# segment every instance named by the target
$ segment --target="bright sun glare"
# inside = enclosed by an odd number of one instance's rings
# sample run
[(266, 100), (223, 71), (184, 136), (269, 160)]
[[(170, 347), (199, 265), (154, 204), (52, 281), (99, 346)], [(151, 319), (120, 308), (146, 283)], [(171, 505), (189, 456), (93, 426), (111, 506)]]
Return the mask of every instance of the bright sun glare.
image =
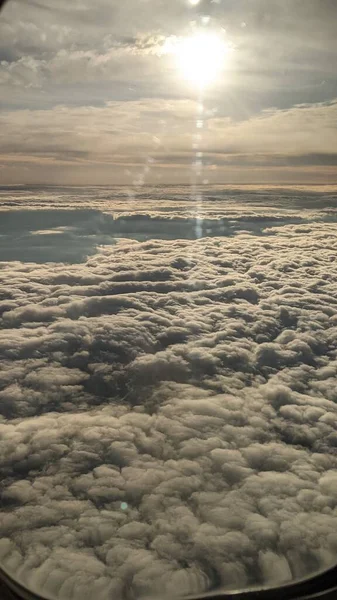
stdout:
[(208, 32), (200, 32), (189, 37), (183, 38), (177, 43), (174, 52), (176, 56), (177, 64), (185, 79), (197, 86), (203, 88), (208, 85), (217, 80), (228, 56), (229, 48), (226, 44), (217, 34)]

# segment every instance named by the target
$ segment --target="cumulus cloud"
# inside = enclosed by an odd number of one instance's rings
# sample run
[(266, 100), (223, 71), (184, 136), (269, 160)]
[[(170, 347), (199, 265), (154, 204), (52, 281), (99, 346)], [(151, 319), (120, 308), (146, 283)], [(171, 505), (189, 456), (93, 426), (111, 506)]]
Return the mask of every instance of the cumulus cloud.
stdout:
[[(337, 245), (336, 223), (318, 221), (318, 196), (274, 191), (275, 207), (268, 212), (263, 192), (237, 195), (233, 189), (227, 209), (243, 221), (230, 236), (189, 239), (121, 239), (114, 245), (102, 246), (82, 264), (1, 262), (0, 313), (1, 499), (0, 538), (1, 565), (30, 589), (57, 597), (76, 599), (110, 595), (123, 599), (143, 596), (189, 594), (218, 588), (229, 589), (261, 585), (275, 585), (307, 576), (336, 562), (337, 418), (335, 382), (337, 367), (337, 278), (333, 269)], [(177, 199), (181, 202), (180, 220), (188, 226), (183, 187), (164, 203), (153, 197), (150, 210), (178, 216)], [(133, 219), (149, 221), (148, 190), (144, 189), (144, 200), (138, 199), (138, 216), (121, 195), (115, 205), (116, 212), (128, 210)], [(223, 190), (215, 190), (203, 209), (219, 219), (224, 210)], [(8, 201), (22, 203), (30, 191), (7, 192)], [(245, 225), (256, 213), (260, 219), (259, 230), (247, 231)], [(97, 202), (113, 207), (107, 191), (97, 191)], [(58, 198), (69, 207), (78, 201), (69, 191)], [(58, 193), (50, 191), (32, 201), (40, 206)], [(275, 214), (288, 214), (288, 220), (271, 224)], [(334, 198), (326, 194), (325, 201), (333, 212)]]

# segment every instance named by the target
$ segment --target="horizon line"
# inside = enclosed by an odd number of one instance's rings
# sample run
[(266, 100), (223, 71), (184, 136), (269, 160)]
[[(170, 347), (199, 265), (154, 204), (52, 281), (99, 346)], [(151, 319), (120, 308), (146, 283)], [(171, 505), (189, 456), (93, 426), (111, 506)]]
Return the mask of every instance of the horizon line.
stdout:
[(221, 182), (202, 184), (193, 184), (184, 182), (164, 183), (147, 183), (141, 186), (133, 185), (126, 183), (106, 183), (102, 184), (92, 183), (81, 184), (71, 183), (19, 183), (0, 183), (0, 188), (13, 187), (125, 187), (136, 188), (140, 190), (147, 187), (167, 187), (180, 186), (197, 188), (204, 187), (225, 186), (246, 187), (250, 186), (261, 187), (313, 187), (330, 187), (337, 186), (337, 181), (330, 183), (303, 183), (305, 182), (295, 183), (288, 182), (282, 183), (257, 183), (251, 182), (247, 183), (227, 182)]

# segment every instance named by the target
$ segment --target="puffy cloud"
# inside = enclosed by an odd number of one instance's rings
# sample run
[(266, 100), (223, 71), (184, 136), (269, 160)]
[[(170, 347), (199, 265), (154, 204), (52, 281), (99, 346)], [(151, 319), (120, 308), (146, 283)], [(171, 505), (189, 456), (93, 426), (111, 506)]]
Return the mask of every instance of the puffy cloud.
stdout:
[[(50, 595), (77, 599), (110, 594), (117, 598), (196, 593), (204, 590), (278, 584), (307, 576), (336, 562), (336, 471), (337, 419), (335, 383), (336, 370), (337, 278), (332, 268), (337, 246), (337, 227), (319, 207), (322, 197), (333, 212), (332, 196), (272, 190), (267, 197), (275, 203), (268, 211), (264, 193), (231, 191), (226, 207), (228, 219), (238, 222), (231, 236), (148, 240), (121, 239), (114, 245), (102, 246), (82, 264), (1, 262), (0, 317), (1, 494), (3, 509), (0, 519), (1, 565), (31, 589)], [(137, 223), (161, 222), (163, 214), (187, 226), (191, 204), (182, 188), (160, 203), (155, 191), (152, 200), (138, 199)], [(22, 202), (33, 210), (56, 198), (70, 209), (79, 201), (73, 191), (49, 191), (45, 197), (25, 189), (6, 192), (7, 202), (15, 202), (19, 222)], [(113, 205), (117, 220), (126, 212), (136, 220), (135, 203), (126, 204), (125, 192), (115, 190), (113, 199), (109, 190), (95, 190), (97, 206), (106, 206), (106, 224)], [(215, 188), (202, 210), (216, 220), (223, 216), (224, 191)], [(82, 195), (82, 211), (94, 192), (89, 190)], [(251, 231), (241, 232), (249, 223), (253, 224)]]

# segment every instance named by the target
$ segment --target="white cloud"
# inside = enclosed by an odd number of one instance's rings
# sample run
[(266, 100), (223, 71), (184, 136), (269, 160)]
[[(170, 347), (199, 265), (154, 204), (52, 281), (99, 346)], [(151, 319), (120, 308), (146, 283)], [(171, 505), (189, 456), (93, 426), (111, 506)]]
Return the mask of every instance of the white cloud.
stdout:
[[(309, 575), (336, 562), (336, 433), (337, 417), (334, 379), (336, 372), (337, 279), (331, 266), (336, 252), (337, 232), (335, 223), (314, 222), (298, 225), (305, 203), (307, 214), (317, 215), (319, 200), (301, 195), (274, 193), (275, 204), (268, 217), (289, 215), (285, 224), (270, 228), (262, 193), (245, 195), (245, 205), (233, 192), (227, 203), (227, 214), (247, 222), (256, 214), (264, 234), (237, 234), (230, 237), (138, 241), (122, 239), (117, 245), (102, 247), (83, 264), (74, 265), (9, 262), (1, 263), (0, 399), (3, 415), (0, 425), (3, 512), (0, 518), (1, 564), (26, 585), (38, 592), (77, 599), (110, 594), (117, 598), (155, 594), (197, 593), (215, 586), (229, 589), (254, 584), (272, 585)], [(138, 200), (139, 214), (176, 215), (175, 198), (181, 197), (180, 219), (187, 225), (183, 187), (179, 194), (163, 202)], [(32, 208), (50, 201), (50, 196), (29, 201), (24, 191), (11, 194)], [(216, 198), (204, 204), (203, 211), (219, 215), (224, 210)], [(115, 211), (133, 210), (116, 191)], [(101, 204), (111, 208), (106, 192), (96, 191)], [(60, 194), (58, 201), (69, 206), (77, 200)], [(292, 222), (286, 205), (292, 197)]]

